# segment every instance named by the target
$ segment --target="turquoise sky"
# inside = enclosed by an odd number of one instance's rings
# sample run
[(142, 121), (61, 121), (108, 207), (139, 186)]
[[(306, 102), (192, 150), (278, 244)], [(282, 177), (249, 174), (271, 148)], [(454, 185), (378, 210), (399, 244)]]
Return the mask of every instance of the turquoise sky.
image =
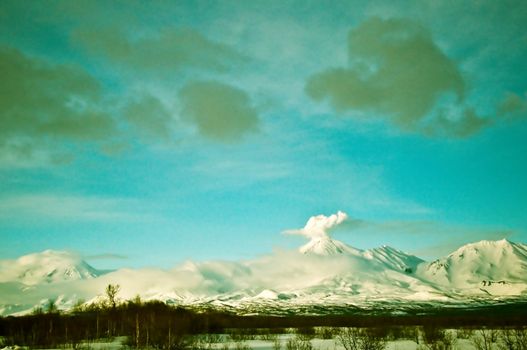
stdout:
[(186, 259), (248, 259), (279, 249), (291, 249), (303, 243), (302, 238), (283, 235), (283, 230), (301, 227), (310, 216), (345, 211), (355, 223), (334, 232), (334, 237), (361, 249), (387, 244), (429, 259), (448, 253), (461, 244), (477, 240), (506, 238), (527, 243), (527, 3), (523, 1), (151, 1), (2, 1), (0, 7), (0, 258), (10, 258), (45, 249), (67, 249), (77, 251), (96, 267), (171, 266)]

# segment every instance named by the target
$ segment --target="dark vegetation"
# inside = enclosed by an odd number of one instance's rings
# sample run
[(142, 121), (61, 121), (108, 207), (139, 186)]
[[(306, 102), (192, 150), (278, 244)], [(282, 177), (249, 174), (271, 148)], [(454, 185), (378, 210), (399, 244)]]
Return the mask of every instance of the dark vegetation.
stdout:
[[(38, 348), (51, 348), (67, 345), (76, 349), (86, 342), (122, 336), (126, 337), (128, 346), (136, 348), (177, 349), (198, 348), (195, 339), (201, 337), (208, 342), (221, 342), (221, 334), (230, 334), (230, 340), (241, 343), (255, 334), (266, 340), (275, 342), (278, 350), (281, 346), (275, 335), (285, 333), (288, 328), (296, 328), (296, 336), (283, 345), (288, 350), (311, 350), (310, 339), (316, 337), (326, 339), (333, 338), (347, 350), (360, 349), (383, 349), (389, 339), (410, 339), (429, 349), (451, 349), (455, 340), (445, 329), (458, 329), (457, 338), (469, 337), (477, 349), (487, 349), (491, 343), (497, 342), (499, 337), (507, 349), (526, 349), (513, 344), (527, 343), (527, 304), (521, 304), (483, 307), (471, 310), (452, 308), (439, 309), (427, 314), (420, 313), (399, 315), (362, 313), (354, 309), (349, 313), (319, 316), (299, 315), (280, 316), (258, 315), (244, 316), (212, 309), (195, 310), (176, 306), (171, 306), (159, 301), (143, 302), (139, 297), (125, 302), (117, 302), (119, 287), (110, 285), (106, 290), (106, 301), (96, 304), (84, 305), (80, 303), (68, 312), (60, 312), (51, 300), (44, 309), (36, 309), (31, 315), (0, 318), (0, 346), (23, 345)], [(240, 344), (240, 350), (248, 347)]]

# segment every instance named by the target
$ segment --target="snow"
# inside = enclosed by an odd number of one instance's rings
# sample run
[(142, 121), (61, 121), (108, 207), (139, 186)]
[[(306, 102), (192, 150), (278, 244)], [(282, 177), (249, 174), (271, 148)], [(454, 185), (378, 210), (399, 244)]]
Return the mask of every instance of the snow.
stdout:
[(378, 261), (384, 263), (387, 267), (398, 270), (409, 272), (415, 271), (416, 267), (424, 261), (416, 256), (410, 255), (399, 250), (388, 246), (382, 246), (382, 247), (369, 250), (364, 252), (364, 256), (369, 259)]
[(471, 243), (463, 246), (447, 256), (430, 263), (425, 263), (420, 265), (417, 272), (422, 278), (438, 285), (460, 290), (477, 289), (490, 294), (517, 294), (526, 288), (527, 278), (527, 245), (516, 243), (507, 240), (491, 241), (485, 240), (479, 242)]
[(271, 290), (265, 289), (254, 298), (271, 299), (273, 300), (278, 299), (278, 293), (275, 293), (277, 292)]
[(527, 246), (505, 240), (476, 242), (464, 246), (445, 257), (433, 262), (425, 262), (417, 257), (388, 246), (367, 250), (361, 250), (331, 238), (328, 232), (347, 218), (345, 213), (339, 212), (328, 217), (322, 215), (310, 218), (301, 232), (311, 240), (297, 251), (280, 251), (248, 261), (226, 261), (186, 262), (169, 270), (159, 269), (123, 269), (104, 274), (92, 267), (75, 254), (48, 250), (11, 260), (0, 261), (0, 315), (18, 314), (31, 311), (35, 306), (44, 305), (49, 298), (55, 300), (59, 308), (68, 309), (80, 298), (93, 302), (103, 299), (105, 287), (109, 284), (120, 284), (120, 299), (132, 299), (138, 294), (145, 300), (161, 300), (169, 303), (191, 305), (207, 303), (244, 310), (274, 308), (299, 308), (306, 305), (351, 305), (368, 307), (378, 301), (399, 303), (404, 301), (441, 302), (473, 301), (475, 297), (496, 300), (504, 298), (525, 298), (527, 290)]
[(0, 283), (14, 281), (20, 282), (26, 285), (36, 285), (44, 283), (50, 283), (68, 280), (76, 280), (94, 278), (102, 274), (82, 260), (79, 256), (70, 252), (46, 250), (42, 252), (26, 255), (21, 257), (14, 261), (6, 261), (0, 262)]
[[(294, 334), (277, 334), (275, 340), (264, 340), (258, 339), (258, 335), (253, 338), (241, 341), (235, 341), (231, 340), (228, 334), (218, 335), (218, 342), (202, 343), (207, 349), (222, 349), (227, 347), (230, 349), (235, 349), (242, 345), (246, 346), (254, 350), (274, 350), (277, 343), (279, 343), (281, 349), (286, 349), (288, 340), (296, 338)], [(110, 341), (93, 341), (82, 343), (83, 347), (87, 347), (97, 350), (116, 350), (125, 348), (126, 337), (116, 337)], [(418, 344), (412, 340), (398, 339), (396, 340), (390, 340), (386, 342), (385, 350), (414, 350), (427, 348), (425, 344)], [(312, 346), (313, 349), (324, 350), (345, 350), (342, 344), (336, 338), (328, 339), (314, 338), (308, 341)], [(470, 339), (462, 339), (456, 338), (454, 348), (458, 349), (469, 350), (476, 349)], [(26, 347), (14, 346), (6, 346), (0, 350), (19, 350), (26, 349)], [(60, 349), (73, 349), (67, 346)], [(55, 349), (46, 349), (49, 350), (57, 350)]]
[(345, 254), (343, 253), (358, 255), (361, 253), (358, 249), (349, 246), (339, 241), (333, 240), (326, 236), (317, 237), (312, 238), (308, 243), (303, 246), (299, 248), (299, 251), (304, 254), (330, 255), (339, 254)]

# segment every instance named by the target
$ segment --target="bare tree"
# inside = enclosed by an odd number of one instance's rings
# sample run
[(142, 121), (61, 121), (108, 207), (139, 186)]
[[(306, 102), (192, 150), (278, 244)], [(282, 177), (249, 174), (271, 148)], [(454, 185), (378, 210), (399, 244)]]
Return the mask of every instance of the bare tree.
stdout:
[(340, 331), (337, 337), (337, 341), (347, 350), (354, 350), (359, 349), (361, 332), (358, 328), (349, 328), (349, 327)]
[(55, 300), (51, 299), (48, 299), (48, 301), (46, 305), (46, 311), (49, 315), (50, 314), (58, 313), (58, 309)]
[(107, 301), (109, 306), (113, 309), (115, 309), (117, 304), (117, 295), (120, 290), (120, 286), (116, 284), (116, 285), (109, 284), (106, 288), (105, 293), (106, 291)]

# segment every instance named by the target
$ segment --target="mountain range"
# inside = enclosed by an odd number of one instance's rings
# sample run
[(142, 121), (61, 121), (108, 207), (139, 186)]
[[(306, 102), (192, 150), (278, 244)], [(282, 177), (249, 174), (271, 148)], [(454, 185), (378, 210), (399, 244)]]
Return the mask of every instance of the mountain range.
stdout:
[(509, 300), (524, 300), (527, 296), (527, 245), (506, 240), (476, 242), (465, 245), (443, 258), (430, 262), (388, 246), (365, 250), (357, 249), (323, 234), (310, 235), (310, 241), (297, 251), (280, 251), (252, 260), (235, 262), (223, 261), (194, 262), (189, 261), (171, 269), (122, 269), (114, 271), (100, 271), (91, 266), (74, 253), (48, 250), (11, 260), (0, 261), (0, 315), (18, 315), (28, 313), (36, 307), (45, 305), (51, 298), (62, 309), (68, 309), (80, 300), (90, 304), (104, 299), (104, 287), (111, 283), (121, 285), (119, 297), (123, 300), (139, 295), (145, 300), (160, 300), (167, 303), (228, 309), (241, 313), (268, 312), (279, 310), (299, 310), (309, 306), (313, 310), (330, 310), (336, 307), (372, 308), (389, 305), (407, 305), (413, 303), (469, 305), (480, 302), (501, 302)]

